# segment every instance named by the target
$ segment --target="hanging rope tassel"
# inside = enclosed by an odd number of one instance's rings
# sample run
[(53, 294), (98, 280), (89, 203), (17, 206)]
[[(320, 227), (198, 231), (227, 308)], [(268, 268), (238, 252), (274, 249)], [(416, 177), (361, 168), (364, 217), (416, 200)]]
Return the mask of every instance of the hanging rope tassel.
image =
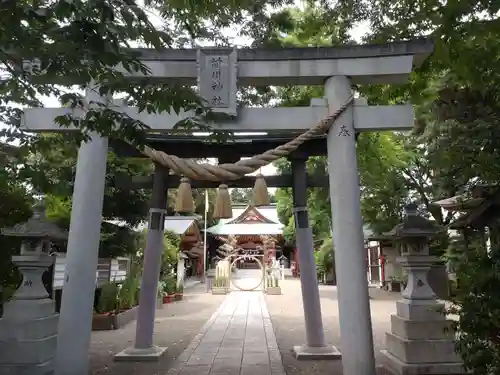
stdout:
[(270, 197), (269, 197), (267, 184), (263, 175), (259, 173), (256, 176), (255, 184), (253, 190), (253, 200), (252, 202), (255, 207), (261, 206), (265, 206), (270, 204)]
[(232, 210), (230, 196), (227, 184), (221, 184), (218, 189), (216, 199), (213, 215), (214, 219), (227, 219), (232, 218), (233, 215)]
[(189, 179), (185, 177), (181, 178), (181, 179), (177, 194), (176, 201), (175, 211), (179, 213), (192, 213), (195, 211), (191, 185)]

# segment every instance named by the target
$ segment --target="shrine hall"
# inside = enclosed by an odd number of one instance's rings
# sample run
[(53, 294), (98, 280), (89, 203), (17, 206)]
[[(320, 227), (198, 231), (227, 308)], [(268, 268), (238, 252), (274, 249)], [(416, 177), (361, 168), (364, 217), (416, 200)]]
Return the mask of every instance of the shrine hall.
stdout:
[(233, 205), (233, 217), (228, 219), (220, 219), (218, 223), (211, 227), (207, 228), (207, 234), (215, 238), (219, 251), (214, 251), (213, 245), (210, 250), (211, 260), (228, 256), (237, 257), (246, 255), (251, 257), (241, 259), (237, 263), (237, 268), (259, 268), (259, 266), (253, 257), (257, 257), (266, 263), (272, 257), (284, 262), (285, 266), (289, 266), (290, 255), (292, 252), (291, 246), (286, 243), (283, 236), (284, 225), (279, 220), (275, 203), (266, 206), (238, 205)]

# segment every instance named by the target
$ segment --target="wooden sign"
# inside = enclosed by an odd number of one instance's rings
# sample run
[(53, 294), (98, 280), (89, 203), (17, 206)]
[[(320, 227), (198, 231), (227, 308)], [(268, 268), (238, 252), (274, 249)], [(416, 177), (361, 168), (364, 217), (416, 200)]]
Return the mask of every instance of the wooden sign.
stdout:
[(200, 49), (198, 52), (197, 62), (198, 70), (198, 84), (201, 97), (206, 101), (206, 105), (214, 111), (226, 113), (230, 115), (236, 115), (237, 69), (237, 51), (234, 49)]

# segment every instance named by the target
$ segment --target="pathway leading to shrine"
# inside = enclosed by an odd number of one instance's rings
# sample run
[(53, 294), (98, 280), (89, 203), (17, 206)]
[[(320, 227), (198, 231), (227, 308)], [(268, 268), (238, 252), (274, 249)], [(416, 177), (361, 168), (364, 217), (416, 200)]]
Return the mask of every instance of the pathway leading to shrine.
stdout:
[(188, 347), (169, 370), (167, 375), (285, 375), (279, 350), (264, 297), (261, 292), (232, 292), (204, 326)]

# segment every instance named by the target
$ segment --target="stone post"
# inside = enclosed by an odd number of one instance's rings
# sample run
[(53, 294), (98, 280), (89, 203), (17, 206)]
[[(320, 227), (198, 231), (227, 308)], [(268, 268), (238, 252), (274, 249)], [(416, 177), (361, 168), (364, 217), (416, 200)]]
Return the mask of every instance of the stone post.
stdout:
[(292, 190), (294, 209), (296, 233), (296, 238), (300, 268), (300, 276), (306, 334), (306, 344), (301, 346), (294, 346), (293, 349), (297, 359), (336, 359), (340, 358), (340, 352), (333, 346), (326, 345), (324, 335), (320, 300), (313, 245), (313, 236), (308, 217), (307, 204), (307, 184), (306, 157), (302, 158), (291, 158), (293, 183)]
[[(335, 123), (330, 130), (327, 137), (328, 167), (332, 213), (333, 241), (335, 248), (335, 263), (337, 282), (343, 375), (375, 375), (375, 367), (373, 342), (364, 246), (364, 242), (360, 209), (360, 193), (356, 154), (356, 147), (352, 108), (348, 108)], [(352, 93), (349, 78), (342, 76), (328, 78), (325, 84), (325, 95), (327, 97), (330, 114), (335, 111), (348, 100)]]
[(158, 360), (166, 349), (153, 345), (153, 340), (155, 316), (157, 301), (158, 285), (161, 268), (161, 259), (163, 251), (164, 227), (166, 213), (167, 195), (166, 180), (168, 176), (167, 170), (159, 165), (155, 165), (154, 178), (148, 224), (148, 230), (144, 255), (142, 276), (137, 319), (135, 343), (133, 347), (126, 349), (115, 356), (115, 361), (145, 361)]
[(4, 236), (15, 237), (23, 239), (20, 256), (12, 256), (12, 261), (18, 268), (22, 275), (21, 283), (11, 300), (4, 304), (3, 316), (0, 320), (0, 374), (30, 375), (35, 374), (53, 375), (54, 371), (54, 357), (56, 352), (58, 315), (55, 311), (55, 306), (43, 284), (42, 278), (44, 273), (53, 263), (55, 258), (49, 255), (52, 240), (67, 240), (68, 234), (46, 218), (44, 205), (39, 203), (34, 208), (34, 215), (24, 223), (18, 224), (11, 228), (3, 228), (0, 233)]
[[(88, 375), (89, 358), (88, 351), (90, 343), (98, 256), (108, 150), (108, 139), (92, 133), (90, 141), (82, 143), (78, 152), (75, 181), (72, 201), (71, 220), (67, 250), (66, 263), (66, 274), (63, 287), (58, 332), (56, 363), (56, 375)], [(89, 87), (86, 92), (86, 102), (106, 101), (97, 93), (97, 87)]]
[(386, 350), (382, 351), (383, 357), (383, 367), (390, 372), (400, 375), (407, 374), (458, 374), (465, 373), (459, 357), (455, 352), (451, 322), (447, 320), (444, 314), (444, 304), (437, 301), (436, 296), (426, 279), (431, 266), (439, 259), (429, 255), (428, 242), (437, 232), (432, 222), (417, 214), (417, 206), (412, 204), (406, 207), (406, 217), (403, 223), (398, 225), (386, 235), (392, 238), (399, 246), (401, 250), (401, 257), (397, 259), (407, 271), (408, 283), (402, 294), (403, 299), (397, 302), (397, 315), (391, 315), (391, 332), (386, 334)]
[(46, 254), (12, 256), (12, 261), (23, 275), (22, 283), (10, 301), (4, 304), (3, 316), (0, 320), (0, 373), (21, 375), (42, 374), (46, 375), (53, 374), (54, 368), (53, 358), (56, 350), (58, 314), (55, 313), (54, 303), (49, 297), (42, 282), (42, 276), (45, 271), (54, 262), (54, 258)]
[(177, 277), (176, 284), (177, 288), (179, 288), (184, 285), (185, 273), (185, 263), (184, 254), (181, 253), (179, 256), (177, 266)]

